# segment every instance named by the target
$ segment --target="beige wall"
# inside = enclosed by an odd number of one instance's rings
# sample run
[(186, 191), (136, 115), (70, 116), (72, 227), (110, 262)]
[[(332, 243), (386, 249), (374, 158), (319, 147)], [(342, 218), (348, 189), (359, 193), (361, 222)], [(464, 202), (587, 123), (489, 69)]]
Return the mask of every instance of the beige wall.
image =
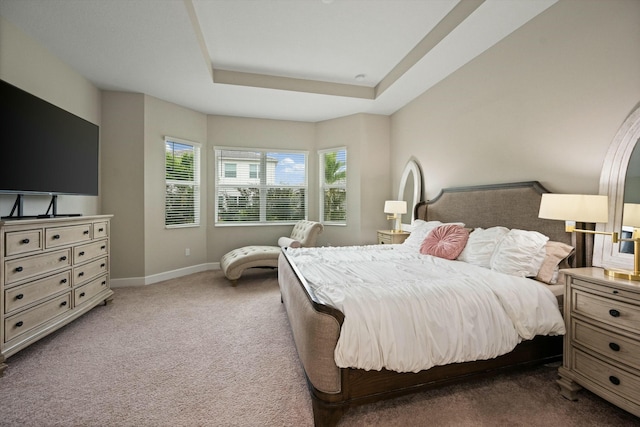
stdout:
[[(201, 224), (197, 227), (166, 229), (164, 223), (164, 197), (165, 191), (164, 170), (165, 158), (164, 137), (169, 136), (187, 140), (201, 144), (202, 165), (207, 164), (206, 133), (206, 115), (147, 95), (107, 91), (103, 93), (103, 127), (104, 165), (103, 204), (105, 211), (115, 214), (112, 225), (112, 277), (117, 279), (128, 278), (145, 278), (158, 274), (207, 263), (207, 196), (206, 171), (202, 167), (201, 210)], [(187, 248), (191, 251), (188, 257), (185, 252)]]
[(111, 225), (111, 278), (136, 278), (145, 276), (145, 231), (144, 172), (145, 96), (140, 94), (104, 91), (102, 97), (103, 124), (102, 129), (102, 203), (104, 211), (114, 215)]
[[(145, 96), (144, 171), (145, 276), (157, 274), (207, 262), (207, 225), (209, 217), (206, 210), (208, 191), (206, 180), (206, 168), (208, 151), (206, 145), (207, 115), (149, 96)], [(165, 149), (164, 140), (165, 136), (183, 139), (201, 144), (201, 195), (200, 226), (166, 229), (164, 224), (165, 182)], [(190, 255), (186, 256), (185, 251), (188, 247)]]
[[(100, 91), (83, 77), (53, 55), (33, 39), (27, 36), (12, 24), (0, 17), (0, 79), (5, 81), (91, 122), (100, 125)], [(99, 197), (89, 196), (58, 196), (58, 213), (101, 214)], [(45, 214), (50, 200), (49, 196), (26, 196), (24, 203), (25, 215)], [(9, 215), (15, 199), (14, 195), (0, 195), (0, 216)]]
[(389, 128), (390, 124), (389, 117), (365, 114), (359, 114), (351, 116), (317, 123), (317, 150), (347, 146), (347, 226), (326, 226), (323, 234), (319, 239), (319, 244), (336, 246), (372, 243), (376, 243), (376, 229), (389, 228), (383, 209), (385, 200), (391, 197), (391, 187), (389, 158), (390, 154)]
[(603, 159), (618, 128), (640, 99), (640, 2), (635, 0), (590, 1), (562, 0), (392, 116), (392, 164), (393, 188), (397, 188), (404, 164), (413, 155), (418, 159), (424, 172), (427, 198), (433, 198), (442, 187), (515, 181), (538, 180), (552, 191), (597, 193)]

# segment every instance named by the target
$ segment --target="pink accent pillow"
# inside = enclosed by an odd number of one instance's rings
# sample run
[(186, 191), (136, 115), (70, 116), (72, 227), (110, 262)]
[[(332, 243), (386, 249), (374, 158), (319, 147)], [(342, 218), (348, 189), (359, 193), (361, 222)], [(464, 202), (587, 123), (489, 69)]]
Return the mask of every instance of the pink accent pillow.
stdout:
[(446, 259), (453, 260), (457, 258), (464, 248), (469, 238), (469, 231), (460, 225), (446, 224), (434, 228), (427, 236), (422, 243), (420, 250), (420, 254), (430, 255)]

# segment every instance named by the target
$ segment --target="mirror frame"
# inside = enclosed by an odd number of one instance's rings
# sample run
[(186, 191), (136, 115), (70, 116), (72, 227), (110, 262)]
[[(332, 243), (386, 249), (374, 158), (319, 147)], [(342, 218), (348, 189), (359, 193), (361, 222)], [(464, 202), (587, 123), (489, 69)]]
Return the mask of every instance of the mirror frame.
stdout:
[(413, 201), (407, 201), (408, 209), (411, 213), (411, 219), (409, 223), (402, 223), (402, 230), (410, 230), (411, 226), (415, 217), (415, 206), (422, 201), (422, 174), (421, 169), (417, 161), (412, 157), (405, 166), (400, 182), (398, 190), (398, 200), (403, 200), (405, 187), (411, 173), (413, 177)]
[[(599, 193), (609, 195), (609, 220), (607, 224), (597, 224), (596, 230), (610, 232), (616, 231), (620, 232), (622, 228), (622, 221), (625, 183), (628, 165), (634, 149), (640, 138), (640, 106), (636, 106), (636, 108), (622, 124), (610, 146), (604, 161), (600, 181)], [(610, 236), (596, 235), (594, 246), (593, 264), (599, 267), (625, 269), (633, 269), (633, 254), (621, 253), (619, 249), (619, 243), (613, 244)]]

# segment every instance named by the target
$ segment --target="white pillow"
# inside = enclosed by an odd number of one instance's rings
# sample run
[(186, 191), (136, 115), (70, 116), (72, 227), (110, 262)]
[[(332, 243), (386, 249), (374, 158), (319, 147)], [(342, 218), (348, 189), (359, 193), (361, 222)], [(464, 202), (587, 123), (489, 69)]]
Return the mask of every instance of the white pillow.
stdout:
[(497, 226), (486, 229), (476, 228), (470, 235), (465, 247), (457, 259), (472, 264), (487, 268), (491, 268), (490, 261), (496, 247), (502, 240), (509, 231), (509, 228)]
[(415, 219), (412, 223), (413, 228), (410, 234), (407, 238), (403, 243), (403, 245), (412, 249), (419, 251), (422, 243), (431, 230), (440, 225), (443, 224), (439, 221), (429, 221), (429, 222), (419, 219)]
[(544, 260), (546, 253), (545, 246), (549, 238), (543, 234), (533, 231), (526, 231), (512, 228), (503, 238), (496, 247), (491, 257), (490, 264), (492, 270), (498, 271), (507, 274), (523, 277), (535, 277), (537, 274)]

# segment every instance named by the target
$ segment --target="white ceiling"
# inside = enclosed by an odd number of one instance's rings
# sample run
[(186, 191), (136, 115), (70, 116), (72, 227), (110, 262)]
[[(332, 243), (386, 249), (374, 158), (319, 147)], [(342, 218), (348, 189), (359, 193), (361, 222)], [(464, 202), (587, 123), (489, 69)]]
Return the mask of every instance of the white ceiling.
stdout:
[(558, 0), (63, 0), (0, 0), (0, 15), (45, 46), (55, 55), (101, 89), (143, 93), (209, 114), (307, 121), (314, 122), (358, 113), (391, 114), (552, 5)]

